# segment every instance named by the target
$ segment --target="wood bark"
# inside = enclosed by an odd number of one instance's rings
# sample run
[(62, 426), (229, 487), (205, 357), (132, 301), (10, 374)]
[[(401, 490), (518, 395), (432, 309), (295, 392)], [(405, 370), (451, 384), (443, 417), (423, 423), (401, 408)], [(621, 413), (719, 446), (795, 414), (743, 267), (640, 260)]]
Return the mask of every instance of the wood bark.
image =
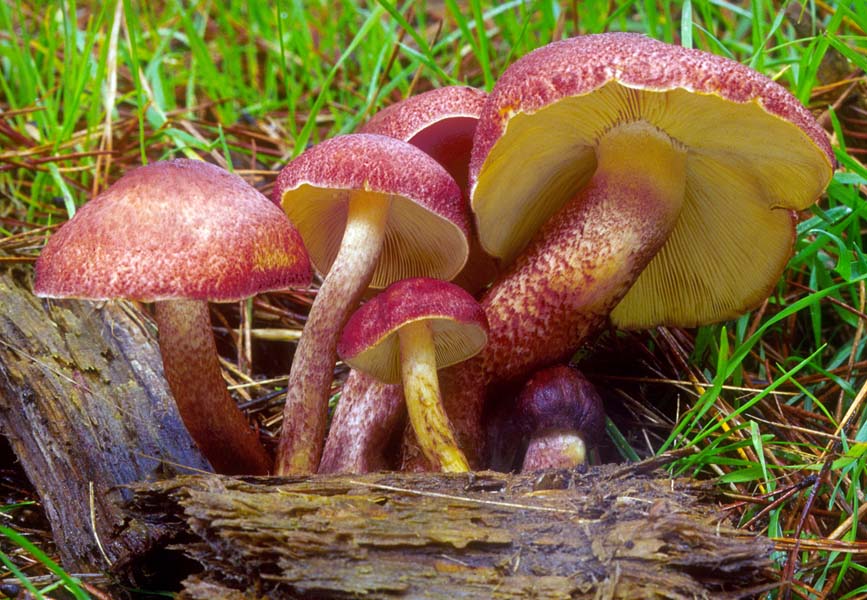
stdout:
[[(27, 269), (0, 270), (0, 424), (44, 504), (64, 566), (75, 571), (113, 570), (128, 579), (142, 573), (181, 572), (185, 599), (405, 597), (520, 598), (746, 597), (771, 584), (770, 541), (731, 529), (695, 482), (669, 479), (654, 469), (658, 464), (598, 467), (583, 473), (569, 471), (513, 476), (490, 472), (454, 475), (411, 473), (265, 478), (177, 475), (208, 466), (183, 428), (166, 385), (151, 323), (129, 304), (39, 300), (30, 293)], [(180, 550), (200, 566), (178, 559)]]
[(119, 505), (131, 495), (125, 484), (210, 468), (183, 427), (164, 378), (152, 324), (130, 304), (37, 299), (30, 290), (30, 269), (18, 268), (0, 269), (0, 430), (7, 437), (42, 502), (65, 568), (79, 572), (90, 572), (122, 567), (129, 558), (145, 551), (161, 531), (126, 523)]
[(655, 598), (746, 597), (769, 585), (770, 541), (729, 528), (693, 481), (670, 479), (651, 465), (594, 467), (586, 472), (562, 471), (531, 475), (385, 473), (353, 476), (325, 475), (279, 479), (235, 479), (218, 476), (192, 476), (138, 486), (130, 509), (135, 517), (173, 529), (185, 541), (184, 550), (204, 567), (202, 571), (184, 580), (183, 599), (412, 597), (453, 598)]

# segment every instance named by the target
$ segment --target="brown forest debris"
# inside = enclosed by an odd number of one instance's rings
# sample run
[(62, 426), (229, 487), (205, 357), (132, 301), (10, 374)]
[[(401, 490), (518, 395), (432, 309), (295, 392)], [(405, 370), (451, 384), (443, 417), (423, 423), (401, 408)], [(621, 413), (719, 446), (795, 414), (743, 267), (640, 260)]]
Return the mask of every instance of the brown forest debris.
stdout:
[(349, 598), (353, 597), (626, 598), (746, 597), (768, 583), (771, 545), (767, 539), (746, 535), (725, 525), (689, 480), (671, 480), (659, 471), (646, 473), (641, 466), (593, 468), (583, 474), (568, 472), (513, 476), (490, 472), (466, 475), (393, 473), (358, 476), (319, 476), (285, 479), (236, 479), (214, 476), (191, 476), (137, 486), (132, 515), (171, 528), (187, 541), (184, 551), (203, 565), (204, 571), (186, 580), (183, 598)]

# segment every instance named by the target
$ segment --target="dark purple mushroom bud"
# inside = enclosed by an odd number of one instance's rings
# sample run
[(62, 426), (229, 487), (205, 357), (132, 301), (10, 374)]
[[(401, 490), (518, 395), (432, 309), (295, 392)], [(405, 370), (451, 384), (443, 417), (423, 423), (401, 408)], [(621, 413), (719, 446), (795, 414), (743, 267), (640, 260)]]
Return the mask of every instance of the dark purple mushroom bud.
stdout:
[(566, 366), (555, 366), (538, 372), (527, 382), (518, 397), (513, 417), (516, 429), (527, 444), (522, 471), (528, 472), (554, 468), (571, 468), (586, 462), (586, 445), (595, 443), (603, 432), (605, 417), (602, 402), (593, 385), (576, 370)]

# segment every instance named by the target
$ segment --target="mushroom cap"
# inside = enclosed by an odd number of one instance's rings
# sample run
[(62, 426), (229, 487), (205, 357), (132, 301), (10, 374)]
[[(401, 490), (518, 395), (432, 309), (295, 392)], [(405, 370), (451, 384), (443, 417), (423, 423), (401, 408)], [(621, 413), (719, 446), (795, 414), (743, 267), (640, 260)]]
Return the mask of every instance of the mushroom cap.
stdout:
[(265, 291), (309, 284), (312, 276), (309, 260), (300, 236), (280, 208), (238, 176), (209, 163), (185, 159), (157, 162), (131, 170), (82, 208), (49, 239), (36, 264), (34, 291), (38, 296), (96, 299), (128, 298), (143, 301), (186, 299), (225, 302), (238, 300)]
[(681, 216), (664, 249), (655, 257), (611, 316), (621, 327), (642, 327), (662, 323), (688, 326), (735, 316), (762, 300), (777, 280), (791, 253), (794, 236), (791, 211), (807, 208), (821, 193), (833, 173), (834, 157), (826, 134), (798, 100), (775, 82), (739, 63), (706, 52), (669, 45), (638, 34), (610, 33), (572, 38), (547, 45), (518, 60), (504, 72), (491, 93), (477, 128), (470, 168), (472, 205), (484, 249), (508, 262), (521, 251), (540, 226), (584, 186), (596, 169), (595, 145), (611, 127), (642, 119), (674, 139), (687, 153), (686, 191)]
[(445, 86), (412, 96), (382, 109), (360, 128), (360, 132), (384, 135), (406, 141), (428, 153), (447, 169), (462, 189), (466, 187), (469, 160), (474, 133), (487, 95), (484, 91), (469, 86)]
[(382, 253), (370, 287), (383, 288), (400, 279), (421, 276), (451, 279), (462, 269), (468, 255), (469, 216), (459, 188), (452, 177), (428, 154), (404, 141), (380, 135), (359, 133), (339, 136), (324, 141), (308, 149), (283, 168), (278, 176), (274, 197), (300, 231), (315, 266), (321, 273), (327, 273), (338, 252), (345, 227), (350, 196), (354, 192), (363, 192), (369, 201), (392, 200)]
[(548, 430), (578, 431), (589, 445), (601, 436), (605, 423), (605, 416), (602, 401), (594, 386), (576, 369), (563, 365), (559, 365), (536, 372), (527, 382), (518, 396), (513, 416), (517, 430), (526, 438)]
[(338, 353), (342, 360), (352, 367), (387, 383), (399, 383), (401, 379), (400, 343), (397, 335), (400, 328), (410, 322), (427, 321), (432, 331), (436, 354), (437, 368), (443, 368), (465, 360), (480, 352), (487, 342), (488, 324), (482, 308), (469, 293), (452, 283), (430, 278), (411, 278), (394, 283), (361, 307), (348, 320), (338, 345)]

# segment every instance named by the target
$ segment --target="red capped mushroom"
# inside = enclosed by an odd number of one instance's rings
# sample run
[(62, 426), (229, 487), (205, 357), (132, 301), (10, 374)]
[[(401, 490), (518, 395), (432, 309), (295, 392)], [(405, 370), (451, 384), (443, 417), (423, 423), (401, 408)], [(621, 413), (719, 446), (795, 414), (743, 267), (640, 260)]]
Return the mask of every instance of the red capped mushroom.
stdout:
[(308, 284), (311, 277), (310, 263), (298, 233), (281, 210), (241, 178), (209, 163), (179, 159), (155, 163), (130, 171), (97, 197), (86, 204), (50, 238), (37, 261), (34, 292), (41, 297), (103, 300), (123, 298), (155, 303), (155, 315), (166, 377), (186, 428), (217, 472), (232, 474), (266, 474), (272, 461), (225, 388), (211, 329), (207, 302), (234, 302), (261, 292)]
[[(379, 111), (359, 130), (364, 133), (373, 133), (401, 139), (419, 148), (437, 160), (452, 176), (468, 199), (468, 172), (474, 134), (487, 95), (484, 91), (466, 86), (446, 86), (412, 96)], [(469, 254), (465, 268), (451, 280), (475, 295), (494, 280), (498, 271), (497, 261), (485, 252), (479, 244), (474, 231), (470, 238)]]
[(794, 225), (791, 211), (806, 208), (819, 196), (832, 175), (834, 160), (826, 134), (802, 105), (778, 84), (737, 62), (707, 53), (666, 44), (635, 34), (613, 33), (565, 39), (534, 51), (507, 69), (493, 90), (478, 127), (471, 165), (472, 201), (482, 243), (490, 253), (516, 263), (493, 287), (483, 302), (492, 326), (490, 366), (495, 376), (507, 378), (567, 357), (609, 317), (619, 327), (646, 327), (656, 324), (691, 326), (736, 317), (765, 299), (793, 251)]
[(423, 452), (432, 466), (453, 472), (468, 471), (467, 459), (457, 445), (441, 403), (437, 370), (470, 358), (481, 350), (487, 339), (487, 324), (480, 306), (465, 290), (451, 283), (429, 278), (414, 278), (397, 282), (362, 306), (348, 321), (338, 346), (339, 356), (353, 368), (365, 372), (386, 383), (402, 382), (409, 418)]
[[(774, 286), (791, 254), (795, 231), (792, 211), (808, 207), (820, 195), (833, 174), (834, 158), (826, 134), (807, 110), (780, 85), (739, 63), (708, 53), (665, 44), (637, 34), (613, 33), (570, 38), (538, 49), (509, 66), (492, 90), (477, 128), (470, 168), (472, 205), (482, 245), (491, 254), (513, 263), (481, 299), (491, 327), (490, 342), (479, 358), (484, 381), (520, 379), (536, 369), (566, 359), (609, 320), (626, 329), (657, 324), (692, 326), (736, 317), (761, 302)], [(483, 401), (460, 390), (453, 401), (471, 416), (481, 413), (463, 408)], [(479, 431), (479, 424), (452, 419), (457, 430)]]
[[(466, 86), (446, 86), (408, 97), (379, 111), (361, 128), (359, 132), (384, 135), (406, 141), (429, 154), (449, 172), (466, 196), (469, 163), (473, 137), (486, 95), (484, 91)], [(399, 392), (378, 385), (367, 377), (352, 372), (344, 385), (324, 446), (319, 472), (365, 472), (371, 470), (371, 465), (383, 465), (382, 447), (392, 433), (384, 424), (399, 424), (405, 416), (403, 400)], [(496, 261), (481, 249), (474, 232), (470, 237), (469, 255), (464, 269), (451, 280), (475, 295), (495, 278), (497, 271)]]
[(300, 231), (316, 268), (326, 275), (311, 309), (291, 366), (281, 438), (277, 458), (277, 473), (282, 474), (315, 472), (320, 459), (326, 426), (328, 394), (336, 360), (336, 348), (342, 327), (368, 286), (381, 288), (409, 276), (425, 276), (450, 279), (465, 265), (468, 249), (469, 220), (459, 187), (445, 169), (428, 155), (406, 142), (375, 134), (352, 134), (331, 138), (311, 148), (284, 167), (278, 178), (275, 197)]

